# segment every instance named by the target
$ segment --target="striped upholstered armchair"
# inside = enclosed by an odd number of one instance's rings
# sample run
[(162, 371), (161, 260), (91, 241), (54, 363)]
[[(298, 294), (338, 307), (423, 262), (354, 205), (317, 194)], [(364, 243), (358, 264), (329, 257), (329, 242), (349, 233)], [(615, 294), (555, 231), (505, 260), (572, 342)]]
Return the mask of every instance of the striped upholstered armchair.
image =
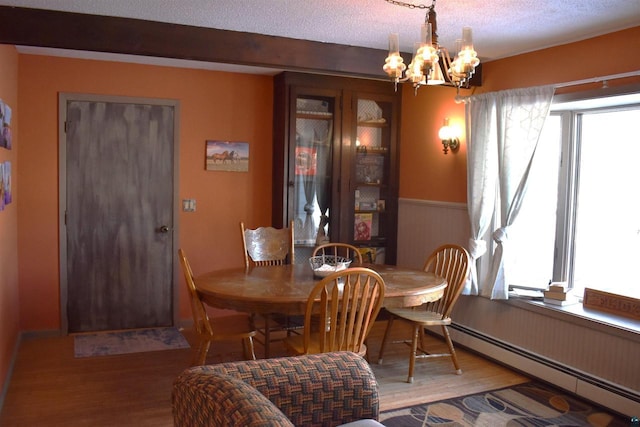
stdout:
[(172, 395), (174, 422), (176, 426), (336, 426), (347, 424), (351, 426), (381, 426), (376, 422), (379, 412), (378, 385), (371, 369), (363, 358), (353, 353), (342, 352), (235, 362), (195, 367), (185, 370), (175, 381)]

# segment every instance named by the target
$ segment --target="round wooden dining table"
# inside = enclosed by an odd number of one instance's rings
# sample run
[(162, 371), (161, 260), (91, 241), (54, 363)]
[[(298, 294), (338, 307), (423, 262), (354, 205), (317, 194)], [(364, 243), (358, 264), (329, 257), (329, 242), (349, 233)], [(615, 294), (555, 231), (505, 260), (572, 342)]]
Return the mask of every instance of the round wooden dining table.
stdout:
[[(201, 275), (194, 278), (197, 291), (205, 303), (214, 307), (254, 313), (280, 313), (292, 315), (304, 314), (308, 296), (319, 279), (315, 277), (309, 264), (295, 264), (278, 266), (263, 266), (218, 270)], [(432, 273), (389, 265), (371, 264), (357, 264), (378, 272), (385, 282), (385, 307), (414, 306), (440, 299), (447, 284), (445, 279)]]

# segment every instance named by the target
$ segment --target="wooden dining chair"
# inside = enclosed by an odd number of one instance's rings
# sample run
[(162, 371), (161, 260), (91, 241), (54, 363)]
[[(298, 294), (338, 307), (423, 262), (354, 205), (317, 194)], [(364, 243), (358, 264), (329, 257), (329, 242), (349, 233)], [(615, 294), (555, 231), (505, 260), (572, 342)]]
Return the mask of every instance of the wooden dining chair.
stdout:
[(347, 258), (359, 264), (362, 264), (363, 260), (362, 256), (358, 248), (350, 244), (342, 243), (326, 243), (315, 248), (311, 256), (338, 256)]
[(315, 286), (308, 297), (305, 313), (303, 335), (289, 336), (283, 341), (290, 352), (300, 355), (342, 351), (350, 351), (365, 357), (367, 352), (365, 341), (382, 306), (385, 292), (384, 281), (377, 272), (367, 268), (355, 267), (339, 271), (324, 278)]
[(217, 341), (232, 341), (238, 339), (242, 341), (244, 359), (256, 360), (254, 348), (253, 339), (257, 332), (251, 327), (250, 317), (246, 314), (231, 315), (210, 319), (208, 315), (204, 304), (197, 292), (194, 281), (192, 270), (183, 250), (179, 249), (178, 254), (189, 292), (194, 324), (194, 328), (198, 335), (199, 341), (197, 350), (194, 352), (193, 365), (204, 365), (208, 351), (212, 342)]
[[(470, 270), (470, 258), (468, 252), (461, 245), (447, 244), (439, 247), (429, 256), (425, 263), (424, 270), (445, 278), (447, 285), (442, 298), (436, 301), (424, 304), (418, 307), (400, 308), (387, 308), (390, 317), (386, 328), (380, 350), (378, 362), (380, 365), (383, 360), (383, 355), (395, 318), (412, 324), (412, 336), (410, 340), (392, 341), (410, 344), (411, 348), (409, 363), (409, 370), (407, 382), (412, 383), (416, 358), (451, 357), (457, 374), (462, 374), (447, 327), (452, 321), (450, 315), (455, 303), (461, 293)], [(449, 348), (449, 353), (432, 354), (425, 350), (425, 327), (441, 326), (443, 336)]]
[(294, 223), (291, 221), (289, 228), (259, 227), (255, 229), (250, 229), (246, 228), (244, 222), (240, 222), (241, 233), (244, 252), (245, 266), (264, 266), (290, 264), (295, 264), (294, 237)]
[[(255, 229), (247, 229), (244, 222), (240, 222), (244, 256), (246, 269), (255, 266), (271, 266), (289, 264), (294, 264), (295, 260), (294, 239), (294, 224), (291, 220), (289, 228), (259, 227)], [(289, 336), (293, 332), (302, 328), (301, 320), (279, 313), (251, 313), (252, 323), (257, 331), (256, 341), (263, 345), (266, 359), (270, 357), (270, 343), (284, 339), (283, 335)]]

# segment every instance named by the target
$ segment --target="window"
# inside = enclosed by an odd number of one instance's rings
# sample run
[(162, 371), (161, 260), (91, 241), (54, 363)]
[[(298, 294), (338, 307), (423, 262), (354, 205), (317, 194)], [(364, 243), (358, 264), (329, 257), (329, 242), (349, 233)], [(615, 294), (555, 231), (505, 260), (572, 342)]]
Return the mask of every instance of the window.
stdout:
[(612, 97), (560, 104), (555, 97), (551, 116), (547, 119), (531, 169), (530, 182), (520, 216), (509, 232), (513, 257), (509, 273), (510, 285), (545, 288), (550, 280), (568, 281), (577, 296), (582, 296), (585, 287), (599, 289), (640, 299), (640, 275), (637, 271), (640, 254), (640, 104), (636, 93), (634, 97)]
[(509, 232), (509, 241), (513, 243), (514, 247), (510, 273), (511, 282), (520, 286), (539, 288), (544, 288), (553, 277), (555, 236), (558, 194), (558, 179), (559, 175), (562, 122), (560, 116), (549, 116), (546, 121), (533, 161), (530, 173), (530, 183), (528, 187), (525, 200), (518, 218)]

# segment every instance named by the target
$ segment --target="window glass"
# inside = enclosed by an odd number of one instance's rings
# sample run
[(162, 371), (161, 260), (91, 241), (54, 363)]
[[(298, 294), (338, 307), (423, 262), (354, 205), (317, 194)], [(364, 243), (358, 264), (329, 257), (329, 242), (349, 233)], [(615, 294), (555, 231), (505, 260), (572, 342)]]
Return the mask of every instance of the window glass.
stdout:
[(555, 234), (556, 230), (556, 209), (558, 197), (558, 182), (561, 146), (561, 116), (549, 116), (546, 120), (535, 154), (530, 172), (529, 183), (524, 201), (515, 223), (509, 230), (509, 243), (513, 249), (510, 252), (512, 257), (510, 263), (506, 264), (512, 266), (508, 273), (510, 284), (521, 286), (540, 288), (546, 288), (553, 273)]
[(640, 183), (640, 138), (640, 109), (602, 112), (587, 112), (582, 115), (579, 147), (580, 159), (578, 166), (578, 185), (576, 211), (574, 263), (572, 281), (575, 295), (583, 295), (584, 286), (640, 298), (640, 276), (637, 272), (637, 266), (640, 261), (640, 193), (637, 188)]
[[(592, 101), (574, 105), (575, 110), (561, 109), (574, 114), (551, 115), (547, 118), (532, 165), (528, 188), (519, 217), (509, 230), (510, 260), (505, 265), (510, 285), (545, 289), (550, 280), (561, 281), (567, 280), (575, 295), (582, 297), (585, 287), (603, 290), (640, 299), (640, 276), (635, 268), (640, 260), (640, 193), (637, 188), (640, 181), (640, 138), (640, 105), (600, 108)], [(562, 152), (568, 159), (561, 165)]]

